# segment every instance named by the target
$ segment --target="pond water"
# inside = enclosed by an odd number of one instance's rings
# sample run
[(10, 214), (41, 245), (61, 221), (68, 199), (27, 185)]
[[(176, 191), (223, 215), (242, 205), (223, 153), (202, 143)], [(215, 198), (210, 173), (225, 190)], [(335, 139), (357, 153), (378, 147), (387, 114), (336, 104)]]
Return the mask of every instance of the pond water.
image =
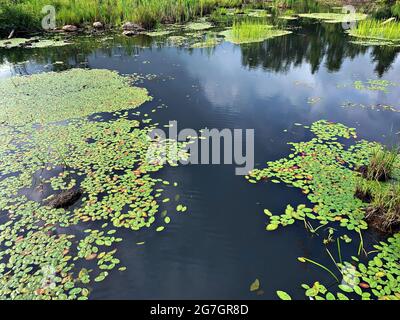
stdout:
[[(291, 149), (288, 143), (311, 139), (310, 131), (296, 124), (308, 125), (317, 120), (324, 119), (356, 128), (360, 138), (391, 144), (398, 143), (400, 128), (400, 112), (344, 106), (348, 103), (370, 105), (389, 105), (400, 110), (400, 90), (394, 86), (389, 92), (356, 90), (352, 85), (354, 81), (380, 78), (395, 82), (400, 82), (400, 57), (396, 48), (368, 47), (351, 44), (339, 25), (308, 23), (293, 30), (292, 34), (252, 44), (239, 45), (223, 42), (214, 48), (200, 49), (179, 48), (168, 45), (163, 37), (152, 38), (144, 36), (130, 39), (110, 36), (105, 40), (77, 39), (77, 44), (57, 48), (0, 50), (0, 77), (4, 78), (19, 74), (28, 74), (80, 67), (115, 70), (124, 75), (138, 74), (158, 76), (145, 79), (138, 85), (147, 88), (154, 99), (140, 107), (141, 113), (150, 113), (153, 120), (162, 126), (173, 120), (177, 120), (178, 128), (255, 129), (255, 167), (264, 167), (266, 162), (286, 157)], [(244, 177), (235, 175), (235, 165), (193, 165), (164, 168), (159, 174), (162, 178), (180, 183), (178, 187), (167, 191), (172, 199), (179, 193), (180, 201), (188, 206), (188, 212), (175, 214), (164, 232), (158, 233), (151, 229), (138, 231), (118, 230), (124, 241), (117, 245), (119, 257), (127, 268), (124, 272), (115, 271), (103, 282), (93, 284), (91, 299), (276, 299), (275, 290), (287, 290), (293, 298), (304, 299), (304, 292), (299, 284), (320, 280), (327, 284), (332, 283), (331, 275), (313, 266), (299, 263), (296, 257), (305, 256), (334, 268), (321, 240), (315, 239), (300, 223), (272, 232), (265, 232), (267, 220), (263, 208), (280, 213), (288, 204), (297, 205), (308, 201), (298, 189), (268, 182), (251, 185)], [(357, 240), (344, 248), (344, 256), (348, 257), (357, 251)], [(249, 286), (257, 277), (260, 281), (262, 293), (249, 292)], [(369, 232), (364, 238), (369, 245), (378, 239), (378, 235)], [(151, 115), (151, 110), (162, 104), (168, 106)], [(161, 210), (173, 208), (177, 203), (163, 204)]]

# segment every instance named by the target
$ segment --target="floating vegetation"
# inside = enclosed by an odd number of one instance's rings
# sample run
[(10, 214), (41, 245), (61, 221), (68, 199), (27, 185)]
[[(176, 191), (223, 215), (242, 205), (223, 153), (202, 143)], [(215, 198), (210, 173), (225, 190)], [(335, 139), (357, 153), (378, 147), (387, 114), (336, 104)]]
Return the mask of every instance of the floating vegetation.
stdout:
[(292, 300), (291, 296), (287, 293), (283, 291), (277, 291), (276, 293), (278, 297), (282, 300), (287, 300), (285, 301)]
[(320, 102), (323, 99), (320, 97), (309, 97), (307, 101), (308, 104), (313, 105), (314, 105)]
[(224, 36), (226, 40), (235, 44), (240, 44), (257, 42), (261, 42), (268, 39), (285, 35), (292, 33), (290, 31), (274, 29), (272, 25), (268, 25), (262, 22), (244, 21), (239, 22), (235, 22), (232, 28), (222, 32), (220, 34)]
[(344, 102), (341, 106), (341, 107), (346, 108), (355, 108), (368, 109), (376, 111), (383, 111), (400, 112), (396, 107), (390, 105), (382, 104), (378, 104), (366, 105), (359, 103), (348, 102)]
[(168, 30), (160, 30), (156, 31), (146, 32), (145, 34), (152, 37), (157, 37), (166, 36), (172, 33), (174, 31)]
[(362, 13), (349, 14), (339, 13), (302, 13), (304, 14), (299, 14), (299, 17), (303, 18), (307, 18), (319, 20), (329, 23), (344, 23), (354, 21), (359, 21), (367, 19), (367, 15)]
[(400, 259), (400, 234), (399, 232), (385, 242), (381, 242), (373, 247), (376, 249), (376, 254), (369, 258), (366, 263), (360, 262), (359, 258), (353, 256), (351, 262), (336, 263), (343, 277), (342, 283), (338, 284), (335, 291), (330, 285), (329, 289), (319, 282), (315, 282), (312, 286), (305, 284), (302, 285), (305, 291), (306, 296), (310, 297), (316, 300), (345, 300), (356, 299), (369, 300), (373, 299), (386, 300), (400, 300), (400, 283), (399, 279), (400, 271), (400, 264), (398, 263)]
[(167, 38), (167, 39), (170, 44), (174, 46), (184, 46), (187, 40), (187, 38), (183, 36), (171, 36)]
[(215, 37), (206, 37), (208, 38), (203, 41), (199, 42), (197, 42), (191, 45), (191, 48), (211, 48), (216, 46), (222, 41)]
[(289, 21), (293, 20), (297, 20), (299, 18), (298, 16), (286, 15), (281, 15), (283, 16), (278, 16), (278, 19), (289, 20)]
[[(384, 183), (373, 180), (364, 180), (356, 169), (364, 166), (381, 167), (383, 162), (391, 168), (389, 176), (397, 180), (400, 176), (400, 162), (396, 152), (395, 160), (392, 155), (388, 161), (384, 161), (381, 153), (388, 154), (381, 150), (378, 156), (377, 144), (360, 140), (346, 148), (337, 139), (357, 138), (355, 130), (343, 125), (322, 120), (312, 124), (311, 130), (317, 136), (307, 142), (291, 143), (294, 152), (287, 158), (267, 163), (267, 168), (250, 172), (246, 178), (253, 183), (276, 179), (294, 187), (301, 189), (313, 206), (299, 205), (295, 208), (288, 204), (284, 214), (278, 216), (265, 209), (264, 213), (270, 218), (266, 230), (271, 232), (279, 227), (294, 224), (296, 220), (303, 221), (307, 229), (313, 233), (329, 223), (338, 223), (342, 227), (359, 232), (361, 241), (359, 255), (363, 247), (361, 230), (369, 228), (366, 220), (371, 219), (371, 208), (377, 208), (377, 203), (380, 203), (380, 210), (374, 214), (392, 225), (400, 223), (400, 189), (398, 184)], [(318, 300), (381, 299), (400, 299), (400, 266), (398, 262), (400, 258), (400, 234), (398, 233), (384, 242), (375, 245), (376, 253), (366, 264), (360, 262), (359, 258), (352, 256), (352, 263), (342, 261), (340, 246), (340, 241), (352, 242), (346, 234), (337, 239), (338, 252), (340, 262), (336, 262), (327, 248), (328, 253), (335, 263), (342, 277), (341, 283), (334, 272), (316, 261), (303, 257), (297, 259), (303, 263), (310, 263), (328, 272), (338, 284), (335, 292), (316, 281), (312, 286), (303, 283), (306, 296)], [(365, 202), (365, 195), (370, 192), (375, 199), (369, 204)], [(333, 231), (330, 227), (329, 239), (324, 241), (325, 245), (333, 241)], [(277, 295), (282, 299), (291, 298), (286, 294), (278, 290)], [(360, 186), (360, 181), (376, 187)], [(319, 227), (312, 227), (312, 221), (319, 222)], [(387, 192), (377, 191), (376, 185)]]
[(353, 82), (353, 87), (358, 90), (381, 91), (386, 93), (389, 92), (389, 87), (398, 86), (398, 84), (387, 80), (379, 79), (368, 79), (367, 81), (363, 81), (359, 80)]
[[(0, 129), (2, 138), (0, 153), (1, 159), (0, 202), (3, 214), (8, 216), (8, 221), (0, 225), (0, 244), (3, 248), (0, 254), (0, 299), (87, 299), (90, 293), (88, 285), (105, 280), (113, 269), (125, 270), (117, 256), (115, 244), (123, 240), (116, 235), (119, 229), (109, 229), (109, 224), (116, 228), (127, 228), (133, 230), (151, 227), (156, 220), (163, 189), (156, 189), (159, 184), (170, 184), (151, 175), (167, 165), (175, 165), (178, 159), (187, 158), (182, 145), (169, 140), (150, 139), (148, 134), (154, 127), (138, 120), (129, 120), (121, 110), (136, 107), (149, 99), (146, 90), (129, 86), (127, 81), (113, 72), (101, 70), (70, 70), (59, 74), (53, 73), (11, 78), (0, 82), (1, 91), (7, 102), (1, 108), (8, 108), (6, 113), (2, 112)], [(75, 196), (72, 188), (79, 188), (78, 202), (68, 209), (50, 204), (55, 195), (69, 194)], [(93, 122), (86, 117), (93, 113), (108, 111), (119, 117), (115, 120)], [(88, 229), (82, 232), (75, 225), (81, 226), (90, 221), (104, 222), (100, 229)], [(167, 150), (174, 150), (164, 162), (160, 144), (164, 145)], [(32, 191), (40, 194), (40, 200), (34, 200), (29, 196)], [(32, 110), (23, 106), (23, 102), (38, 109)], [(153, 155), (151, 163), (148, 157), (150, 150)], [(157, 231), (163, 230), (164, 226), (158, 226)], [(171, 220), (163, 219), (167, 225)]]
[(394, 42), (381, 40), (373, 39), (361, 39), (357, 40), (353, 40), (349, 42), (356, 45), (367, 46), (400, 46), (400, 44), (395, 44)]
[(258, 291), (260, 288), (260, 283), (259, 279), (255, 279), (255, 280), (250, 286), (250, 290), (251, 292)]
[(394, 45), (400, 45), (400, 23), (396, 21), (387, 21), (385, 22), (377, 20), (373, 20), (369, 19), (358, 23), (356, 27), (349, 30), (349, 34), (354, 37), (363, 38), (367, 39), (366, 41), (370, 43), (373, 41), (378, 41), (382, 45), (387, 45), (385, 44)]
[(0, 40), (0, 49), (2, 48), (9, 49), (18, 47), (29, 48), (38, 48), (55, 47), (64, 46), (70, 44), (70, 43), (63, 40), (57, 39), (41, 39), (37, 37), (33, 37), (35, 38), (15, 38), (4, 40)]
[(17, 77), (0, 80), (0, 94), (2, 98), (0, 102), (0, 121), (11, 125), (33, 123), (39, 124), (60, 121), (76, 117), (82, 117), (99, 112), (110, 112), (127, 109), (134, 108), (150, 99), (145, 89), (127, 86), (127, 80), (116, 73), (104, 70), (95, 70), (73, 69), (62, 73), (48, 73)]
[(186, 29), (194, 31), (201, 31), (209, 29), (213, 27), (213, 25), (209, 22), (190, 22), (192, 23), (188, 23), (185, 27), (187, 28)]
[(264, 169), (257, 169), (250, 172), (247, 178), (252, 184), (261, 181), (280, 181), (297, 188), (301, 189), (313, 206), (300, 205), (296, 208), (288, 205), (283, 215), (273, 215), (267, 208), (264, 212), (269, 218), (269, 223), (266, 228), (269, 232), (275, 230), (280, 226), (293, 225), (297, 219), (305, 223), (309, 220), (317, 222), (321, 225), (338, 222), (344, 228), (358, 231), (369, 228), (365, 218), (365, 210), (366, 204), (354, 197), (356, 186), (356, 178), (360, 175), (355, 169), (368, 163), (373, 150), (376, 144), (361, 140), (346, 148), (337, 139), (357, 138), (355, 130), (344, 125), (321, 120), (313, 124), (310, 130), (317, 136), (308, 142), (290, 143), (293, 147), (293, 153), (287, 158), (267, 163), (268, 167)]
[(271, 17), (271, 13), (270, 15), (266, 10), (258, 9), (258, 10), (256, 9), (252, 10), (251, 10), (246, 14), (251, 17), (263, 18), (267, 17)]

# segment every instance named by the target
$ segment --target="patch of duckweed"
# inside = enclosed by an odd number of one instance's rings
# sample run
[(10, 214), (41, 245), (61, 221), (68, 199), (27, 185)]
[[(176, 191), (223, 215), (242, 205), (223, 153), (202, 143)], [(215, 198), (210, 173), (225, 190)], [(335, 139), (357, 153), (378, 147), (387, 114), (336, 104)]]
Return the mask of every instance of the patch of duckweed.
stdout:
[(34, 38), (15, 38), (3, 40), (0, 40), (0, 49), (2, 48), (9, 49), (18, 47), (31, 48), (39, 48), (56, 47), (68, 45), (69, 43), (63, 40), (57, 39), (41, 39), (36, 37)]
[(194, 22), (188, 23), (185, 27), (186, 29), (194, 31), (201, 31), (209, 29), (213, 27), (213, 24), (209, 22), (205, 21), (201, 21), (203, 22)]
[[(183, 149), (183, 144), (157, 138), (150, 139), (148, 134), (154, 127), (146, 121), (129, 120), (126, 113), (118, 110), (134, 107), (149, 99), (145, 90), (131, 87), (115, 73), (98, 70), (74, 70), (66, 72), (9, 79), (15, 86), (6, 81), (1, 84), (2, 91), (6, 88), (12, 92), (3, 91), (8, 101), (21, 99), (40, 108), (40, 118), (34, 117), (34, 112), (22, 106), (20, 102), (14, 102), (15, 109), (9, 107), (7, 119), (2, 113), (0, 155), (0, 202), (1, 214), (9, 218), (0, 227), (0, 299), (88, 299), (93, 283), (102, 281), (109, 276), (114, 269), (125, 270), (117, 256), (116, 244), (124, 239), (118, 237), (119, 227), (134, 230), (151, 227), (155, 222), (164, 189), (156, 186), (170, 184), (152, 176), (166, 165), (176, 165), (177, 160), (187, 156)], [(54, 208), (47, 205), (47, 197), (79, 187), (83, 196), (69, 208)], [(115, 111), (116, 120), (94, 122), (87, 118), (92, 112)], [(85, 91), (88, 96), (81, 106), (78, 98), (84, 95), (79, 91)], [(167, 162), (163, 161), (163, 152), (169, 152)], [(88, 221), (91, 229), (80, 231)], [(62, 103), (66, 110), (56, 107), (55, 103)], [(20, 110), (25, 110), (27, 116), (24, 120)], [(102, 223), (101, 227), (93, 229), (93, 224)], [(79, 76), (72, 85), (72, 75)], [(37, 83), (31, 84), (31, 78), (36, 79)], [(161, 219), (166, 225), (170, 219)], [(102, 90), (112, 96), (103, 95)]]
[(149, 99), (147, 90), (129, 86), (126, 79), (115, 72), (104, 70), (95, 70), (74, 69), (61, 73), (46, 73), (27, 76), (16, 77), (0, 80), (0, 94), (2, 98), (0, 102), (0, 121), (7, 124), (18, 125), (30, 123), (48, 123), (76, 117), (82, 117), (99, 112), (111, 112), (126, 109), (135, 108)]
[(319, 20), (329, 23), (345, 23), (351, 21), (358, 21), (365, 20), (368, 16), (368, 15), (361, 13), (355, 13), (354, 15), (339, 13), (303, 13), (298, 15), (302, 18), (307, 18)]
[(329, 289), (318, 281), (311, 286), (304, 284), (302, 286), (305, 290), (306, 296), (311, 297), (316, 300), (345, 300), (356, 299), (369, 300), (373, 299), (386, 300), (400, 300), (400, 234), (399, 232), (385, 242), (382, 241), (378, 244), (374, 246), (376, 253), (365, 262), (361, 262), (358, 257), (353, 257), (351, 262), (338, 263), (337, 265), (343, 276), (343, 281), (335, 287), (330, 286)]
[(373, 149), (376, 144), (361, 140), (346, 148), (339, 139), (357, 138), (355, 129), (347, 127), (341, 124), (321, 120), (313, 124), (310, 130), (317, 136), (307, 142), (291, 143), (293, 152), (286, 158), (267, 163), (268, 168), (252, 170), (246, 178), (252, 183), (263, 181), (280, 182), (301, 189), (313, 206), (299, 205), (296, 209), (289, 204), (282, 215), (274, 215), (266, 208), (265, 213), (269, 218), (269, 222), (266, 228), (269, 232), (281, 226), (293, 225), (296, 221), (313, 221), (323, 225), (336, 222), (346, 229), (358, 231), (368, 228), (364, 211), (366, 204), (354, 197), (356, 186), (356, 178), (360, 175), (354, 169), (367, 163)]

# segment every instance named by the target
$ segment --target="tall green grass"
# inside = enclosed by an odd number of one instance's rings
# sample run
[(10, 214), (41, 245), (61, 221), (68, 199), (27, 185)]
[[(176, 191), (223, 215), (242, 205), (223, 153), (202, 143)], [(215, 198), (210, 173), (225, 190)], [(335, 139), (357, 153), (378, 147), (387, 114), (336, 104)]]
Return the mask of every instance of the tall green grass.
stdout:
[(265, 37), (270, 31), (272, 27), (271, 25), (267, 25), (265, 22), (245, 21), (239, 21), (233, 23), (232, 30), (232, 35), (234, 39), (241, 42), (252, 41), (259, 39), (264, 39)]
[(219, 7), (234, 7), (243, 4), (247, 0), (0, 0), (0, 31), (4, 33), (13, 29), (21, 31), (28, 31), (39, 30), (41, 20), (44, 15), (40, 12), (44, 6), (51, 4), (56, 8), (56, 17), (58, 25), (69, 24), (77, 24), (90, 23), (96, 21), (100, 21), (107, 24), (118, 25), (126, 21), (132, 21), (140, 24), (146, 28), (151, 28), (160, 23), (185, 22), (204, 15)]
[(387, 23), (383, 21), (379, 20), (374, 20), (365, 20), (358, 23), (357, 27), (350, 31), (350, 35), (358, 37), (387, 40), (396, 41), (400, 41), (400, 22), (395, 21), (391, 21)]

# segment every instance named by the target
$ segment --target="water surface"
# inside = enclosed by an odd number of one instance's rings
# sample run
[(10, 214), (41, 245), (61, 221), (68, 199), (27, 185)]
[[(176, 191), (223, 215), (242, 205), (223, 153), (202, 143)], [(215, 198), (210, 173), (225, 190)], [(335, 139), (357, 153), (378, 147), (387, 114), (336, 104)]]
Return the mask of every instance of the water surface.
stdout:
[[(400, 89), (393, 86), (389, 92), (356, 90), (351, 84), (355, 80), (384, 79), (400, 83), (400, 67), (399, 48), (365, 47), (351, 44), (339, 26), (307, 23), (290, 35), (258, 43), (239, 46), (224, 42), (212, 49), (196, 49), (178, 48), (166, 45), (162, 38), (139, 37), (134, 39), (116, 37), (103, 41), (79, 40), (78, 44), (62, 48), (0, 50), (0, 77), (41, 72), (56, 71), (80, 67), (116, 70), (123, 75), (144, 74), (158, 75), (137, 85), (147, 87), (154, 100), (141, 106), (142, 114), (147, 112), (161, 126), (173, 120), (178, 121), (178, 128), (255, 129), (255, 167), (264, 167), (266, 162), (286, 157), (290, 149), (288, 142), (308, 140), (312, 137), (308, 130), (295, 124), (308, 125), (320, 119), (338, 122), (357, 129), (360, 138), (391, 144), (398, 143), (400, 128), (400, 114), (395, 112), (341, 107), (345, 101), (365, 105), (390, 105), (400, 110)], [(177, 181), (179, 186), (166, 192), (172, 199), (179, 193), (180, 201), (189, 207), (188, 212), (171, 214), (172, 221), (164, 232), (158, 233), (153, 229), (134, 232), (127, 230), (119, 230), (124, 241), (118, 245), (118, 256), (127, 268), (125, 272), (114, 271), (103, 283), (93, 284), (92, 299), (276, 299), (275, 290), (286, 290), (293, 298), (304, 299), (304, 293), (299, 284), (319, 281), (332, 284), (331, 276), (313, 266), (298, 263), (297, 257), (306, 256), (334, 268), (322, 243), (322, 237), (315, 239), (300, 223), (272, 232), (265, 232), (267, 219), (263, 212), (264, 207), (276, 213), (282, 212), (288, 204), (297, 205), (308, 201), (299, 190), (267, 182), (253, 185), (240, 176), (236, 176), (233, 165), (196, 165), (164, 168), (158, 175), (170, 181)], [(345, 247), (345, 259), (355, 254), (358, 243), (355, 236), (353, 243)], [(257, 277), (263, 291), (259, 296), (249, 291), (249, 286)], [(365, 240), (370, 245), (379, 238), (376, 234), (368, 233)], [(161, 205), (172, 212), (178, 202)], [(151, 110), (161, 105), (165, 106), (152, 115)], [(318, 103), (309, 104), (309, 98), (318, 98)], [(144, 241), (144, 246), (135, 244)]]

